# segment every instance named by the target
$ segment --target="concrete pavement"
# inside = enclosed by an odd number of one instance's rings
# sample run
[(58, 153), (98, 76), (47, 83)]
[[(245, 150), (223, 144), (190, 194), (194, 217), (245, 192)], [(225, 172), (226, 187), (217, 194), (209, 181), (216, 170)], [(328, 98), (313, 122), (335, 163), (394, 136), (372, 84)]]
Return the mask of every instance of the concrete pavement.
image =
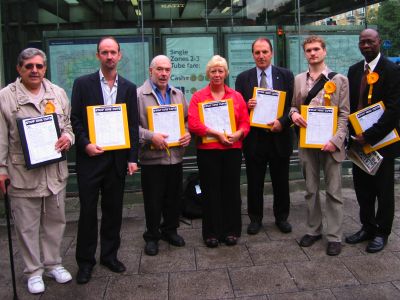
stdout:
[[(254, 236), (247, 235), (246, 229), (249, 222), (246, 212), (246, 198), (243, 192), (243, 227), (242, 236), (237, 246), (229, 247), (222, 245), (214, 249), (205, 247), (201, 238), (201, 220), (185, 220), (178, 231), (186, 239), (186, 247), (178, 248), (161, 241), (159, 255), (152, 257), (146, 256), (143, 251), (144, 243), (142, 236), (145, 226), (143, 205), (128, 200), (142, 195), (133, 193), (127, 194), (122, 229), (122, 242), (118, 258), (126, 264), (127, 270), (124, 274), (116, 274), (99, 265), (94, 268), (93, 277), (89, 284), (77, 285), (75, 281), (62, 285), (49, 278), (45, 278), (46, 290), (44, 294), (35, 296), (29, 294), (26, 287), (26, 281), (22, 275), (23, 265), (15, 238), (14, 245), (18, 294), (20, 299), (220, 299), (267, 299), (271, 300), (284, 299), (400, 299), (400, 209), (396, 209), (393, 231), (386, 248), (378, 254), (369, 254), (365, 252), (366, 242), (358, 245), (349, 245), (344, 243), (342, 253), (336, 257), (330, 257), (325, 254), (326, 242), (325, 238), (309, 248), (301, 248), (297, 243), (305, 232), (306, 208), (303, 191), (293, 182), (291, 186), (291, 211), (289, 220), (293, 226), (293, 232), (289, 234), (281, 234), (274, 224), (271, 193), (267, 192), (265, 198), (264, 226), (262, 231)], [(68, 222), (62, 249), (64, 265), (75, 278), (77, 267), (74, 259), (79, 205), (77, 198), (68, 198), (66, 211)], [(0, 225), (0, 299), (12, 299), (12, 289), (8, 253), (6, 227)], [(343, 189), (345, 204), (344, 235), (357, 231), (360, 227), (358, 217), (358, 207), (353, 189), (348, 186)], [(396, 202), (397, 208), (400, 200), (400, 183), (396, 183)]]

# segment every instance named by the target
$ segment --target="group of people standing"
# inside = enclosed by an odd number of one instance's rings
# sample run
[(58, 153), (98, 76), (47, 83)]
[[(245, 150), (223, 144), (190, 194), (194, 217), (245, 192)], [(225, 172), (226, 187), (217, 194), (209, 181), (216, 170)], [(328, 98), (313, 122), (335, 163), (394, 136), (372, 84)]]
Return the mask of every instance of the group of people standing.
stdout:
[[(195, 138), (203, 204), (202, 237), (206, 246), (211, 248), (218, 247), (221, 242), (231, 247), (237, 243), (242, 231), (240, 181), (242, 150), (245, 158), (247, 181), (248, 234), (256, 234), (262, 229), (265, 175), (268, 165), (273, 189), (273, 211), (277, 228), (283, 233), (291, 233), (292, 227), (288, 220), (290, 207), (289, 178), (289, 163), (293, 148), (293, 126), (307, 127), (307, 122), (300, 113), (300, 106), (306, 103), (315, 106), (327, 105), (324, 90), (315, 88), (319, 81), (332, 81), (337, 88), (330, 96), (330, 106), (336, 106), (338, 113), (336, 134), (320, 149), (299, 147), (299, 155), (306, 186), (307, 217), (305, 234), (299, 241), (300, 246), (309, 247), (326, 234), (328, 255), (338, 255), (341, 251), (343, 215), (343, 200), (341, 192), (341, 163), (346, 157), (345, 149), (349, 134), (348, 115), (369, 105), (365, 77), (369, 71), (380, 74), (372, 93), (372, 103), (383, 101), (386, 109), (377, 123), (363, 133), (356, 136), (350, 127), (352, 144), (375, 144), (395, 128), (399, 131), (400, 103), (400, 68), (380, 54), (381, 41), (378, 32), (372, 29), (364, 29), (359, 36), (359, 48), (365, 59), (349, 68), (348, 77), (332, 72), (325, 63), (327, 51), (324, 40), (317, 36), (310, 36), (303, 42), (303, 50), (308, 63), (308, 70), (294, 77), (292, 71), (272, 65), (273, 49), (269, 38), (259, 38), (252, 43), (252, 51), (255, 67), (238, 75), (234, 90), (224, 83), (229, 73), (227, 61), (219, 55), (214, 55), (205, 67), (209, 85), (194, 93), (189, 105), (181, 91), (169, 84), (172, 69), (170, 59), (162, 54), (154, 57), (149, 66), (149, 77), (140, 88), (117, 73), (117, 66), (122, 57), (118, 41), (110, 36), (101, 38), (98, 43), (96, 55), (100, 63), (100, 70), (75, 80), (70, 105), (64, 90), (44, 78), (47, 64), (46, 56), (41, 50), (30, 48), (23, 50), (18, 58), (17, 69), (20, 77), (0, 91), (0, 189), (6, 193), (6, 180), (10, 179), (11, 183), (7, 190), (11, 203), (12, 213), (28, 280), (28, 290), (32, 293), (42, 293), (45, 289), (43, 273), (61, 283), (72, 281), (72, 275), (62, 266), (60, 248), (65, 225), (64, 203), (68, 172), (65, 160), (26, 171), (16, 119), (43, 115), (48, 101), (54, 104), (61, 132), (55, 147), (58, 151), (66, 151), (75, 144), (80, 207), (76, 251), (76, 260), (79, 268), (76, 277), (77, 283), (84, 284), (90, 281), (98, 242), (97, 204), (101, 194), (100, 251), (100, 263), (113, 272), (121, 273), (127, 269), (118, 257), (125, 176), (134, 174), (141, 166), (141, 178), (146, 224), (144, 253), (151, 256), (158, 255), (160, 238), (177, 247), (185, 246), (185, 239), (178, 233), (183, 172), (182, 162), (185, 149), (190, 143), (192, 134)], [(383, 249), (390, 234), (394, 215), (394, 158), (400, 156), (400, 141), (379, 150), (384, 159), (376, 175), (369, 175), (353, 164), (354, 187), (360, 207), (361, 230), (345, 239), (347, 243), (353, 244), (368, 240), (366, 251), (373, 253)], [(89, 140), (87, 107), (94, 105), (109, 105), (126, 103), (131, 145), (129, 149), (106, 151)], [(168, 147), (167, 134), (149, 130), (148, 106), (182, 104), (186, 128), (177, 147)], [(257, 99), (252, 95), (255, 87), (284, 91), (286, 95), (283, 115), (270, 123), (269, 129), (250, 127), (249, 112), (257, 106)], [(199, 114), (200, 103), (227, 99), (232, 101), (236, 131), (229, 133), (218, 131), (205, 125)], [(326, 192), (325, 214), (322, 211), (319, 189), (321, 167), (324, 173)], [(212, 137), (213, 141), (205, 143), (203, 137)], [(326, 218), (326, 228), (322, 228), (324, 214)]]

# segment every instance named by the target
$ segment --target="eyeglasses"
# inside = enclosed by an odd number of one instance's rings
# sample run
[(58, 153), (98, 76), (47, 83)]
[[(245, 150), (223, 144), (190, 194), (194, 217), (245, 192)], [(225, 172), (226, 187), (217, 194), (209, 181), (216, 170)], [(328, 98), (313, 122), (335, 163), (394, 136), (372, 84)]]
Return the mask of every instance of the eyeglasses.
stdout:
[(37, 64), (29, 63), (24, 66), (24, 67), (29, 70), (35, 69), (33, 68), (36, 67), (36, 69), (40, 70), (44, 68), (44, 64)]

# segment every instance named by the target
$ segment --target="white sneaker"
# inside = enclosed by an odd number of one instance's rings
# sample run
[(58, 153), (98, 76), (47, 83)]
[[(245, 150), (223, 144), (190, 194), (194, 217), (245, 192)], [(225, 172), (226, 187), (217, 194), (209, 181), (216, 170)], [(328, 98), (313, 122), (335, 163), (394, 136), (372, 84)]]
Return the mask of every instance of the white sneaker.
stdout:
[(43, 276), (33, 276), (28, 279), (28, 289), (31, 294), (34, 294), (43, 293), (45, 289), (44, 283), (42, 277)]
[(72, 276), (71, 275), (64, 267), (60, 266), (50, 271), (45, 273), (46, 276), (52, 278), (53, 278), (59, 283), (66, 283), (72, 280)]

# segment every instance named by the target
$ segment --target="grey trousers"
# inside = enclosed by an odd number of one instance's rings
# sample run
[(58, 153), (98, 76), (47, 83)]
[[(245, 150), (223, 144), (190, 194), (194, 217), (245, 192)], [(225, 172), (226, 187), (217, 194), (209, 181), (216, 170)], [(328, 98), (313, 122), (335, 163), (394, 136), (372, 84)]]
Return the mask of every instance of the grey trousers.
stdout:
[[(60, 249), (66, 223), (65, 217), (64, 204), (66, 192), (64, 188), (58, 195), (53, 195), (46, 197), (28, 198), (10, 197), (10, 202), (16, 233), (20, 246), (20, 250), (25, 266), (24, 272), (28, 277), (42, 275), (44, 270), (49, 271), (61, 265), (61, 260)], [(42, 253), (43, 261), (41, 260), (40, 249), (42, 249)]]
[(306, 193), (305, 198), (308, 206), (307, 213), (307, 234), (312, 235), (318, 235), (322, 233), (323, 221), (323, 215), (320, 196), (320, 168), (324, 173), (324, 178), (326, 189), (325, 216), (326, 220), (326, 227), (324, 231), (329, 242), (341, 242), (342, 236), (343, 212), (343, 202), (341, 190), (341, 164), (332, 158), (331, 153), (323, 152), (319, 149), (300, 148), (299, 153), (303, 174), (306, 184)]

